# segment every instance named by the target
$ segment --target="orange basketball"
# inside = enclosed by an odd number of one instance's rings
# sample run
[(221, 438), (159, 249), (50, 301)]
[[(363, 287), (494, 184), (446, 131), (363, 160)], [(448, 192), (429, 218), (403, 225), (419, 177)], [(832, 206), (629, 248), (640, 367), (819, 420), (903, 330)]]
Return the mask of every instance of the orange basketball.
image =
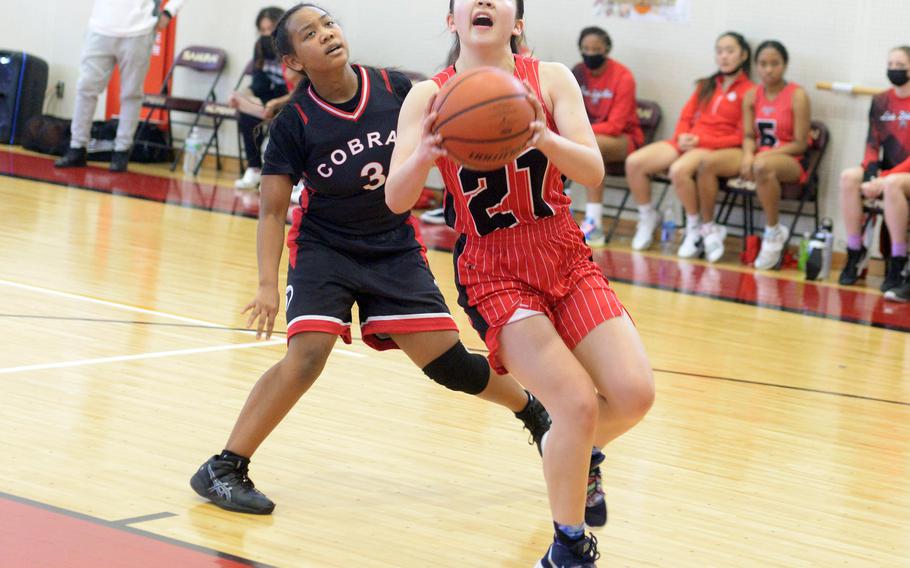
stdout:
[(498, 169), (514, 160), (525, 147), (531, 136), (530, 124), (535, 118), (534, 108), (527, 98), (527, 90), (521, 81), (504, 71), (493, 67), (483, 67), (458, 74), (447, 82), (437, 95), (434, 109), (439, 115), (431, 131), (442, 135), (442, 144), (451, 158), (472, 170), (487, 171)]

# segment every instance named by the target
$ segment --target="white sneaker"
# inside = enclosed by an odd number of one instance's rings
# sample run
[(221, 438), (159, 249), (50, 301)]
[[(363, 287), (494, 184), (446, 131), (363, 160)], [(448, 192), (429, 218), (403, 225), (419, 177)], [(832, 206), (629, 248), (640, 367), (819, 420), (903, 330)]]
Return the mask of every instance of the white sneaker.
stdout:
[(605, 245), (605, 236), (602, 227), (597, 226), (595, 220), (588, 218), (581, 224), (580, 228), (584, 235), (585, 240), (589, 247), (601, 247)]
[(711, 225), (706, 230), (703, 240), (706, 259), (712, 263), (716, 262), (722, 258), (725, 250), (724, 245), (724, 241), (727, 235), (727, 230), (725, 226), (721, 225)]
[(760, 251), (754, 263), (755, 268), (761, 270), (766, 270), (773, 269), (779, 262), (783, 251), (784, 243), (786, 243), (789, 237), (789, 229), (781, 224), (777, 230), (770, 231), (766, 228), (762, 241)]
[(425, 223), (430, 224), (434, 224), (438, 225), (445, 224), (445, 217), (443, 208), (439, 208), (437, 209), (429, 210), (425, 212), (420, 216), (420, 220)]
[(699, 256), (702, 251), (702, 238), (698, 227), (686, 227), (685, 237), (677, 252), (678, 257), (683, 258), (694, 258)]
[(661, 223), (661, 214), (654, 209), (649, 215), (640, 216), (638, 221), (635, 234), (632, 241), (632, 248), (637, 251), (646, 250), (652, 245), (654, 234)]
[(261, 178), (261, 172), (259, 169), (251, 168), (247, 168), (242, 178), (235, 181), (235, 188), (240, 189), (253, 189), (259, 186)]

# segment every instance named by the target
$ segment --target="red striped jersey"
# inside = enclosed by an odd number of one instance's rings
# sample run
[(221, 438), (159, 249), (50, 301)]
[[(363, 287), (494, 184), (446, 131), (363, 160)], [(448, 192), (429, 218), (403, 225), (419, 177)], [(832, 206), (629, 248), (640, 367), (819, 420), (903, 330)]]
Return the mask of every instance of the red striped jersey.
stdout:
[[(563, 210), (567, 212), (571, 200), (564, 195), (562, 174), (542, 152), (532, 147), (520, 155), (511, 163), (498, 170), (482, 172), (470, 170), (447, 158), (439, 159), (436, 164), (442, 175), (445, 186), (445, 215), (447, 224), (463, 235), (482, 236), (495, 231), (532, 223), (540, 219), (553, 216)], [(531, 85), (538, 99), (543, 100), (539, 76), (539, 60), (527, 56), (515, 55), (515, 76)], [(432, 78), (440, 88), (455, 76), (456, 72), (453, 65)], [(545, 108), (547, 123), (551, 130), (558, 131), (550, 111)]]

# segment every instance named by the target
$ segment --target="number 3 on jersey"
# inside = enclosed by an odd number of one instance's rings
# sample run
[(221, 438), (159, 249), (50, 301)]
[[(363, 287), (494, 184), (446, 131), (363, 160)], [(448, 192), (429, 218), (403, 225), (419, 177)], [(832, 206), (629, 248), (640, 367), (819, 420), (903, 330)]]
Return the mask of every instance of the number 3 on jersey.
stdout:
[(371, 162), (364, 166), (361, 172), (361, 176), (368, 179), (368, 183), (363, 186), (364, 190), (372, 191), (377, 189), (385, 184), (386, 180), (383, 167), (379, 162)]
[[(521, 206), (521, 201), (530, 198), (534, 218), (538, 219), (554, 215), (554, 210), (545, 200), (543, 194), (548, 161), (532, 159), (531, 153), (537, 150), (531, 150), (518, 158), (513, 164), (495, 171), (481, 172), (463, 169), (459, 170), (459, 177), (470, 212), (479, 235), (486, 235), (496, 230), (516, 226), (519, 221), (514, 212), (529, 209)], [(512, 172), (518, 187), (513, 187), (509, 179)]]

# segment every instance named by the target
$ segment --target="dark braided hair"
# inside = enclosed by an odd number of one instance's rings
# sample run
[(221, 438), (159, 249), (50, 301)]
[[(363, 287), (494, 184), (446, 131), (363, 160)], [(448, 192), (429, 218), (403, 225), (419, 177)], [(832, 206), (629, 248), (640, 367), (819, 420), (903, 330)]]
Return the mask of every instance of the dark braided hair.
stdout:
[(578, 48), (581, 49), (582, 43), (587, 36), (591, 35), (595, 35), (599, 37), (607, 47), (608, 51), (612, 48), (612, 40), (608, 32), (602, 28), (597, 26), (590, 26), (581, 30), (578, 40)]
[(761, 43), (757, 48), (755, 52), (755, 60), (757, 63), (760, 53), (766, 49), (774, 49), (780, 54), (785, 64), (789, 64), (789, 56), (788, 51), (782, 43), (776, 40), (768, 40)]
[[(273, 36), (275, 47), (280, 57), (291, 55), (295, 53), (293, 42), (288, 26), (291, 17), (300, 10), (306, 8), (313, 8), (322, 12), (328, 14), (326, 10), (320, 6), (314, 3), (299, 3), (286, 11), (277, 22)], [(303, 71), (294, 70), (302, 75), (302, 79), (298, 84), (296, 90), (298, 92), (303, 90), (309, 83), (309, 79)]]
[(267, 19), (277, 23), (285, 12), (286, 11), (282, 8), (274, 6), (270, 6), (262, 9), (258, 12), (255, 23), (257, 29), (261, 26), (262, 21)]

